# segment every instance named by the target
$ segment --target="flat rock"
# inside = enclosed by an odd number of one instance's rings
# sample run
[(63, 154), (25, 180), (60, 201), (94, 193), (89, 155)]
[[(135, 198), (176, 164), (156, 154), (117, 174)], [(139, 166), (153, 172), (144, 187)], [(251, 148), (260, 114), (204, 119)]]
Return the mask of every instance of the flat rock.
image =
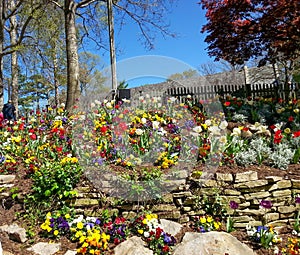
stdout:
[(246, 245), (237, 240), (236, 238), (229, 234), (225, 232), (219, 232), (211, 231), (213, 232), (201, 233), (187, 232), (183, 238), (182, 242), (177, 246), (175, 248), (173, 255), (213, 255), (236, 254), (251, 255), (255, 255), (252, 249), (251, 249)]
[(28, 251), (32, 251), (36, 254), (41, 255), (51, 255), (56, 253), (60, 250), (61, 244), (59, 243), (51, 243), (41, 242), (34, 245), (30, 248), (29, 247)]

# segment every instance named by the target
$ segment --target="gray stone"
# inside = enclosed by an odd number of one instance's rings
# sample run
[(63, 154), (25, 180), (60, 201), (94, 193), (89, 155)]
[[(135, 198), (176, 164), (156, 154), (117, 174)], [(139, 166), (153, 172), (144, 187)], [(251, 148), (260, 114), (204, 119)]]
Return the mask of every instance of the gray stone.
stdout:
[(51, 255), (56, 253), (60, 250), (61, 244), (59, 243), (51, 243), (41, 242), (32, 246), (32, 247), (26, 250), (31, 251), (39, 255)]
[(176, 222), (167, 220), (165, 219), (161, 219), (160, 222), (162, 226), (162, 228), (165, 232), (170, 234), (174, 236), (180, 232), (182, 228), (182, 225)]
[(214, 231), (206, 233), (197, 233), (187, 232), (183, 238), (182, 242), (175, 248), (173, 255), (224, 255), (225, 253), (230, 254), (256, 255), (247, 245), (246, 245), (237, 240), (236, 238), (229, 234), (224, 232), (217, 232)]
[(145, 243), (140, 237), (134, 236), (123, 242), (114, 248), (114, 254), (117, 255), (153, 255), (153, 251), (145, 247), (146, 244)]
[(7, 233), (10, 239), (17, 242), (23, 243), (27, 241), (26, 232), (26, 230), (25, 229), (20, 227), (16, 224), (11, 224), (13, 225), (4, 225), (0, 227), (0, 231)]

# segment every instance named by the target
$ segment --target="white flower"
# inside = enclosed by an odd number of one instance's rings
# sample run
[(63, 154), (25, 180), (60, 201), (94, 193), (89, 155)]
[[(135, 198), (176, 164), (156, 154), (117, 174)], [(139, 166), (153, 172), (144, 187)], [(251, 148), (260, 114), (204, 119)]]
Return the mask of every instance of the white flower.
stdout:
[(90, 108), (94, 108), (95, 107), (95, 103), (92, 102), (90, 106), (92, 107)]
[(125, 103), (130, 103), (130, 100), (129, 100), (125, 98), (124, 98), (121, 100)]
[(220, 128), (217, 126), (211, 126), (207, 129), (210, 131), (211, 135), (213, 135), (217, 136), (221, 135)]
[(219, 127), (221, 130), (225, 130), (227, 128), (228, 124), (229, 123), (225, 120), (224, 120), (220, 123)]
[(95, 104), (100, 105), (101, 105), (101, 102), (99, 100), (95, 100)]
[(211, 127), (212, 123), (210, 119), (209, 119), (205, 121), (205, 125), (209, 127), (210, 125)]
[(221, 143), (226, 144), (227, 142), (227, 137), (225, 136), (221, 136), (219, 140)]
[(107, 102), (106, 105), (107, 108), (110, 109), (113, 107), (111, 103), (109, 102)]
[(202, 132), (202, 130), (201, 126), (195, 126), (193, 129), (194, 132), (198, 133)]
[(188, 100), (189, 99), (193, 97), (189, 94), (190, 95), (187, 95)]
[(59, 105), (63, 108), (66, 106), (64, 105), (66, 104), (62, 103)]
[(156, 121), (153, 121), (152, 124), (153, 129), (158, 129), (159, 127), (160, 122)]
[(158, 134), (162, 136), (163, 136), (167, 133), (162, 127), (158, 129)]
[(174, 102), (178, 99), (176, 97), (172, 97), (168, 99), (170, 100), (169, 101), (173, 103)]
[(140, 96), (139, 99), (139, 101), (144, 101), (144, 96)]
[(142, 124), (146, 124), (147, 123), (147, 119), (145, 118), (141, 118), (141, 122)]
[(149, 232), (144, 231), (146, 232), (144, 232), (144, 237), (147, 238), (150, 236)]
[(145, 130), (140, 129), (136, 129), (135, 133), (138, 135), (142, 135), (144, 131)]
[(231, 134), (231, 136), (241, 136), (241, 129), (239, 128), (234, 128)]

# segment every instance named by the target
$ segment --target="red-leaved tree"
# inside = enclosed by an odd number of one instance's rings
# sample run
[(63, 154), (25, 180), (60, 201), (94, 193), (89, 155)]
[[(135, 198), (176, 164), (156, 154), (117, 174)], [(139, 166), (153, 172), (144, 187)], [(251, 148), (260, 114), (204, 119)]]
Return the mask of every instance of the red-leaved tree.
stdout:
[(292, 0), (201, 0), (199, 3), (206, 12), (207, 23), (202, 28), (202, 32), (207, 34), (205, 41), (208, 43), (208, 54), (218, 60), (223, 59), (233, 64), (242, 64), (251, 59), (261, 59), (260, 64), (284, 62), (288, 64), (287, 68), (292, 69), (297, 61), (299, 63), (300, 51), (300, 1)]

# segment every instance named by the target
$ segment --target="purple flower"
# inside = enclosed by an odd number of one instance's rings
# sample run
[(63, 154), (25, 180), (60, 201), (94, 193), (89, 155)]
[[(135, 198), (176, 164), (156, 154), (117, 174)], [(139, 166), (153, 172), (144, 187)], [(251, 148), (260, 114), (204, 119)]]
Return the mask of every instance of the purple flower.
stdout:
[(238, 209), (239, 206), (237, 202), (233, 201), (229, 201), (231, 202), (228, 204), (230, 204), (230, 208), (234, 210)]
[(295, 203), (298, 204), (300, 204), (300, 197), (296, 197), (295, 199)]
[(261, 200), (260, 205), (262, 208), (269, 209), (272, 207), (272, 204), (270, 200)]

